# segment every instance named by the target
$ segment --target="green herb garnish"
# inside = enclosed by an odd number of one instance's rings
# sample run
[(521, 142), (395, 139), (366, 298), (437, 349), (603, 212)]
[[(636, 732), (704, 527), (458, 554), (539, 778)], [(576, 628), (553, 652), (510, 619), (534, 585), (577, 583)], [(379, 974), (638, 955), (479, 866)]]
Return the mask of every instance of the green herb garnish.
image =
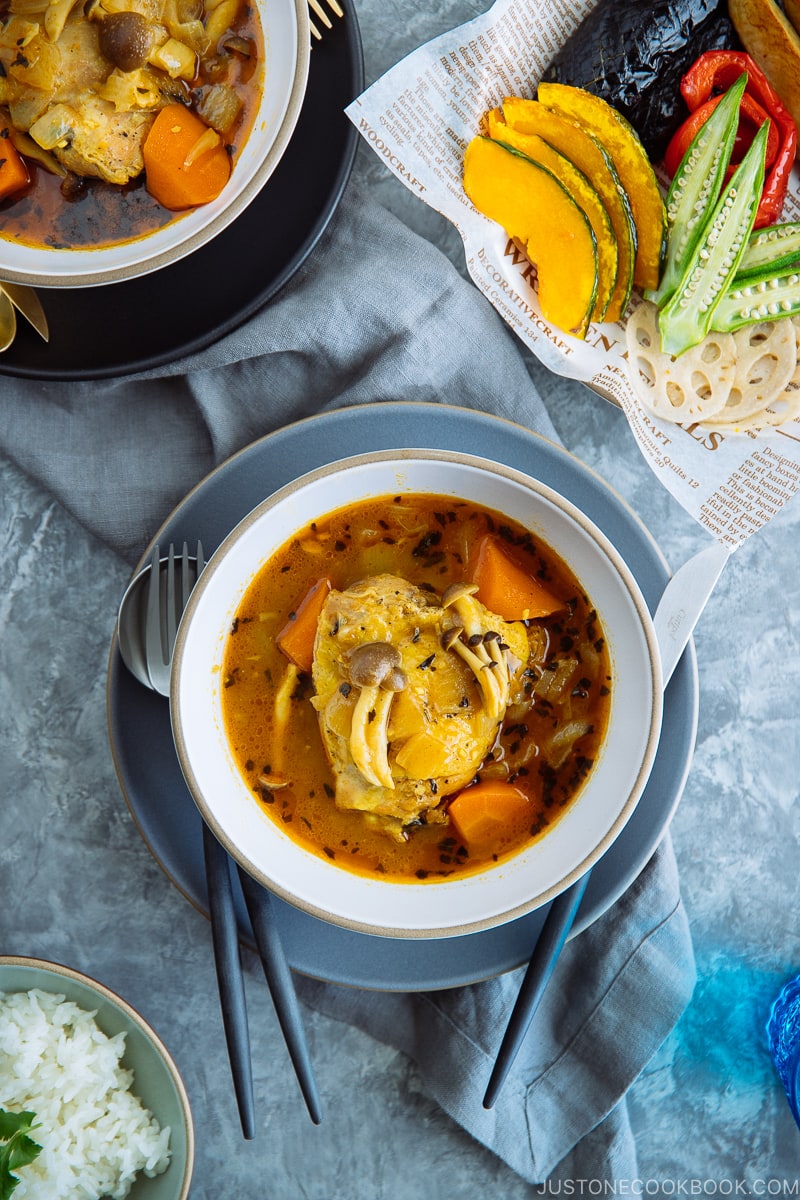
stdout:
[(41, 1127), (34, 1123), (36, 1114), (30, 1111), (10, 1112), (0, 1109), (0, 1200), (8, 1200), (20, 1181), (12, 1172), (33, 1162), (41, 1151), (42, 1147), (28, 1136), (33, 1130)]

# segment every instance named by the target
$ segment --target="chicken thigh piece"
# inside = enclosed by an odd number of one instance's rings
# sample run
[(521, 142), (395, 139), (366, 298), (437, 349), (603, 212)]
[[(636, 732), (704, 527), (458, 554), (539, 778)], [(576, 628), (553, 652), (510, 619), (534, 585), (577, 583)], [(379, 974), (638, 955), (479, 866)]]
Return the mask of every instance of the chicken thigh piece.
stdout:
[(507, 623), (474, 599), (475, 585), (453, 584), (441, 597), (391, 574), (366, 579), (328, 595), (318, 624), (312, 673), (321, 735), (336, 778), (335, 802), (340, 808), (364, 811), (390, 835), (403, 840), (406, 826), (424, 819), (430, 823), (447, 819), (439, 807), (444, 797), (470, 783), (491, 749), (508, 705), (521, 698), (521, 674), (529, 659), (528, 633), (523, 622)]

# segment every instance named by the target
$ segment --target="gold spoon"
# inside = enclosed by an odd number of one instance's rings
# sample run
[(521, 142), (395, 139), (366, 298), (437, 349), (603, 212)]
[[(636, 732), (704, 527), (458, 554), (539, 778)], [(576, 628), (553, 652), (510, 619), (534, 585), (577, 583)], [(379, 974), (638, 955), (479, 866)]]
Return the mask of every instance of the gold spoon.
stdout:
[(5, 282), (0, 282), (0, 289), (4, 291), (16, 309), (20, 312), (39, 334), (45, 342), (49, 341), (49, 331), (47, 319), (37, 293), (32, 287), (3, 281)]
[(0, 288), (0, 352), (5, 351), (13, 342), (16, 332), (16, 314), (15, 307), (6, 292)]

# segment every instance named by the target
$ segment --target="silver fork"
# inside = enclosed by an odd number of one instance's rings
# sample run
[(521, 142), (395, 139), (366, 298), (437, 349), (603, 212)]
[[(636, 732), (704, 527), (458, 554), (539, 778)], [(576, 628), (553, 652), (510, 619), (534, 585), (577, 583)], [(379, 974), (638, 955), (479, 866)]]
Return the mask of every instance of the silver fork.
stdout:
[(188, 545), (184, 541), (180, 556), (176, 557), (174, 546), (170, 543), (166, 562), (162, 564), (159, 545), (154, 547), (147, 590), (145, 630), (145, 654), (148, 674), (153, 689), (162, 695), (169, 696), (171, 667), (178, 626), (192, 590), (205, 564), (202, 545), (198, 540), (194, 557), (189, 555)]
[[(333, 29), (333, 24), (328, 14), (320, 2), (320, 0), (308, 0), (309, 7), (326, 29)], [(340, 18), (344, 17), (344, 12), (337, 0), (327, 0), (327, 3), (334, 15)], [(310, 30), (313, 37), (317, 40), (322, 40), (322, 32), (312, 19), (310, 22)]]

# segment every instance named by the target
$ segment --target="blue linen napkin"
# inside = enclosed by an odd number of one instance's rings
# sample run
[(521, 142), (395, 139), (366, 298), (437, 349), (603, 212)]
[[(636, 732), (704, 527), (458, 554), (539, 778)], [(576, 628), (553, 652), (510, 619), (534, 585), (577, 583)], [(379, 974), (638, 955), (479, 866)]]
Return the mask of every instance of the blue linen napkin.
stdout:
[(453, 1118), (530, 1183), (588, 1180), (612, 1183), (637, 1178), (637, 1160), (624, 1094), (673, 1026), (690, 997), (694, 982), (694, 962), (671, 843), (668, 834), (640, 876), (608, 913), (566, 944), (516, 1061), (492, 1110), (483, 1110), (482, 1099), (523, 973), (522, 969), (469, 987), (419, 995), (393, 994), (381, 996), (304, 979), (298, 984), (301, 997), (327, 1015), (357, 1025), (379, 1040), (411, 1056), (428, 1091)]
[(463, 280), (444, 255), (351, 185), (334, 220), (307, 263), (264, 311), (208, 349), (158, 368), (110, 382), (35, 383), (8, 378), (0, 386), (0, 450), (51, 492), (92, 531), (133, 562), (169, 512), (204, 475), (242, 446), (295, 420), (347, 405), (397, 400), (451, 404), (488, 411), (523, 424), (554, 440), (556, 435), (511, 334), (485, 300)]
[[(0, 451), (47, 489), (92, 532), (132, 564), (172, 508), (209, 470), (246, 444), (294, 420), (346, 405), (395, 400), (439, 402), (495, 413), (555, 439), (554, 430), (515, 340), (489, 305), (440, 252), (351, 185), (328, 231), (305, 266), (267, 308), (214, 346), (160, 369), (112, 381), (61, 384), (4, 379), (0, 388)], [(297, 981), (304, 1001), (332, 1017), (351, 1023), (411, 1056), (430, 1095), (462, 1126), (531, 1183), (562, 1179), (630, 1180), (636, 1176), (636, 1155), (624, 1098), (627, 1089), (674, 1026), (694, 986), (694, 959), (668, 835), (646, 868), (612, 910), (566, 946), (522, 1051), (493, 1111), (480, 1104), (497, 1048), (519, 986), (521, 971), (461, 989), (425, 994), (391, 994), (345, 989), (304, 979)]]

